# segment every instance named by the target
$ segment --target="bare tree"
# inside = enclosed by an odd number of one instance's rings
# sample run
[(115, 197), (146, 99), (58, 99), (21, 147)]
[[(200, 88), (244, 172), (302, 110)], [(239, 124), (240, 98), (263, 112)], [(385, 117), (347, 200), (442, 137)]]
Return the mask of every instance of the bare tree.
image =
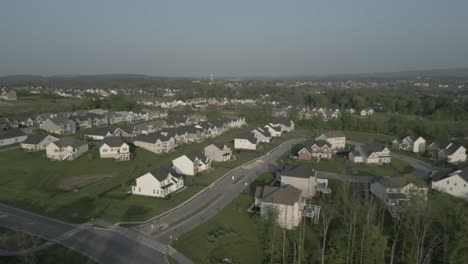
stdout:
[(326, 196), (322, 198), (321, 205), (321, 218), (323, 237), (322, 242), (321, 259), (321, 263), (324, 264), (325, 262), (325, 251), (328, 231), (332, 220), (335, 215), (335, 209), (333, 203), (333, 201), (328, 197)]

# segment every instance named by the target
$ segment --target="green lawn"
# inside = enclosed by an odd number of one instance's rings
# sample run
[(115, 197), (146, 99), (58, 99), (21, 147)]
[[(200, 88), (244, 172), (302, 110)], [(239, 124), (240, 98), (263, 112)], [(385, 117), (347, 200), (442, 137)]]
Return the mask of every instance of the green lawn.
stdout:
[(303, 164), (312, 166), (315, 170), (320, 171), (326, 172), (341, 173), (345, 173), (345, 168), (346, 160), (344, 156), (340, 155), (333, 155), (331, 160), (326, 160), (324, 159), (319, 161), (319, 162), (315, 160), (309, 161), (300, 160), (284, 159), (283, 163), (288, 164), (294, 165), (297, 164)]
[(31, 96), (27, 97), (19, 97), (17, 101), (9, 101), (0, 104), (0, 115), (5, 116), (12, 116), (24, 114), (38, 113), (51, 112), (56, 112), (71, 111), (74, 105), (76, 106), (79, 105), (80, 101), (79, 99), (62, 98), (54, 99), (41, 98), (38, 96)]
[(418, 153), (416, 153), (409, 151), (405, 151), (394, 149), (390, 150), (395, 153), (408, 156), (419, 160), (426, 163), (432, 164), (435, 162), (429, 156), (425, 156)]
[[(222, 259), (226, 257), (231, 258), (234, 263), (261, 263), (264, 257), (263, 252), (261, 248), (260, 231), (261, 220), (259, 216), (252, 213), (248, 213), (247, 210), (253, 203), (253, 197), (250, 191), (240, 195), (217, 215), (200, 226), (188, 233), (183, 235), (173, 242), (173, 246), (180, 252), (188, 257), (195, 263), (221, 263)], [(249, 189), (254, 190), (256, 185), (263, 185), (269, 183), (273, 178), (272, 174), (267, 173), (260, 176)]]
[(347, 140), (352, 140), (364, 143), (372, 142), (376, 141), (381, 142), (390, 142), (394, 140), (394, 136), (384, 134), (374, 133), (363, 132), (353, 131), (344, 131), (345, 134), (347, 138)]
[(383, 176), (388, 177), (393, 176), (399, 174), (403, 174), (408, 173), (412, 171), (412, 167), (408, 164), (400, 160), (393, 158), (390, 164), (384, 165), (369, 165), (363, 164), (355, 165), (352, 170), (354, 174), (358, 175), (369, 176)]
[[(249, 128), (231, 130), (217, 138), (200, 143), (181, 145), (175, 152), (158, 155), (139, 148), (136, 149), (134, 160), (121, 162), (110, 159), (100, 159), (96, 154), (96, 150), (91, 151), (74, 161), (52, 161), (47, 159), (44, 152), (27, 153), (20, 149), (0, 152), (0, 165), (2, 172), (0, 176), (0, 202), (10, 204), (25, 209), (73, 222), (85, 222), (95, 218), (100, 218), (111, 222), (124, 221), (141, 221), (170, 209), (186, 200), (238, 165), (259, 156), (241, 152), (236, 160), (221, 164), (216, 164), (212, 170), (186, 179), (187, 188), (164, 199), (132, 195), (128, 194), (131, 184), (135, 178), (162, 165), (169, 165), (173, 159), (183, 154), (193, 151), (199, 151), (211, 142), (224, 142), (231, 141), (235, 135), (249, 129)], [(84, 187), (77, 191), (62, 191), (57, 188), (59, 182), (70, 177), (82, 177), (109, 174), (113, 176)], [(282, 142), (278, 141), (275, 146)]]

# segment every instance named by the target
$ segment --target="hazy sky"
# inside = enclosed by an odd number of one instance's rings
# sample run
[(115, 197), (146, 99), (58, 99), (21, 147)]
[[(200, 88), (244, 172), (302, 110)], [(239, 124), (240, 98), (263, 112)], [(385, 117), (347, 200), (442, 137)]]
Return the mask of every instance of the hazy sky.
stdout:
[(29, 0), (5, 0), (0, 2), (0, 75), (17, 74), (39, 74), (43, 75), (74, 74), (137, 73), (164, 76), (208, 76), (212, 71), (215, 75), (246, 76), (274, 76), (372, 72), (443, 68), (468, 66), (468, 0), (324, 0), (320, 1), (308, 0), (299, 1), (289, 0), (215, 0), (211, 1), (195, 0), (186, 1), (172, 0), (125, 1), (115, 0)]

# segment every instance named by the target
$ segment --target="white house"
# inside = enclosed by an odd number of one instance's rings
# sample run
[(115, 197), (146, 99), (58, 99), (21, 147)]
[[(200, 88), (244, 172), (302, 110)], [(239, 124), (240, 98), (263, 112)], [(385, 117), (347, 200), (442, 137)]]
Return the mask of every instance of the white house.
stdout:
[(79, 140), (75, 138), (67, 137), (51, 143), (47, 145), (46, 150), (46, 154), (48, 158), (58, 160), (73, 160), (77, 158), (83, 154), (88, 151), (88, 146), (87, 142)]
[(0, 130), (0, 146), (4, 146), (14, 144), (20, 143), (26, 140), (28, 136), (19, 129), (15, 128), (14, 129), (4, 130), (6, 131)]
[(40, 124), (40, 128), (51, 133), (60, 134), (72, 134), (76, 132), (76, 123), (73, 121), (63, 117), (58, 117), (54, 118), (51, 118), (47, 119)]
[(204, 148), (204, 153), (210, 160), (218, 162), (223, 162), (228, 161), (232, 159), (232, 150), (226, 144), (218, 143), (214, 143), (209, 145)]
[(266, 124), (264, 128), (269, 132), (272, 137), (281, 137), (283, 133), (283, 132), (280, 126), (275, 126), (271, 124)]
[(179, 190), (184, 187), (184, 181), (183, 176), (177, 173), (172, 169), (168, 167), (162, 167), (152, 172), (149, 172), (135, 179), (135, 184), (131, 188), (132, 194), (163, 198), (170, 194)]
[(278, 173), (280, 180), (282, 186), (286, 185), (290, 185), (302, 191), (302, 196), (305, 198), (310, 198), (315, 196), (317, 192), (328, 193), (332, 192), (328, 186), (328, 179), (322, 179), (318, 177), (318, 172), (308, 166), (304, 165), (296, 165), (298, 166), (287, 167), (282, 170)]
[(177, 173), (184, 175), (194, 176), (195, 174), (211, 169), (211, 160), (202, 153), (191, 153), (189, 154), (180, 156), (172, 161), (173, 167)]
[(117, 137), (107, 137), (103, 139), (102, 144), (99, 149), (101, 159), (102, 158), (113, 158), (119, 160), (130, 160), (130, 148), (128, 144), (124, 142), (121, 138)]
[(248, 133), (243, 135), (235, 137), (234, 140), (234, 148), (236, 149), (255, 150), (257, 149), (258, 140), (257, 139), (254, 135), (253, 133)]
[(21, 148), (26, 150), (29, 151), (35, 151), (44, 150), (47, 146), (49, 144), (56, 141), (61, 140), (58, 138), (50, 135), (44, 134), (32, 134), (28, 136), (26, 140), (21, 143)]
[(468, 166), (463, 168), (455, 171), (447, 175), (443, 175), (440, 177), (434, 177), (432, 180), (432, 189), (450, 194), (450, 195), (468, 200)]
[(344, 133), (340, 131), (328, 131), (324, 133), (323, 133), (314, 139), (319, 140), (324, 140), (329, 143), (331, 144), (331, 148), (336, 152), (338, 150), (344, 149), (346, 145), (346, 137)]
[(424, 200), (427, 200), (426, 194), (427, 196), (428, 189), (422, 181), (411, 177), (406, 176), (402, 177), (377, 177), (372, 180), (370, 186), (370, 191), (386, 205), (389, 206), (400, 206), (404, 205), (415, 195), (421, 195)]
[(455, 143), (450, 143), (446, 148), (441, 150), (438, 154), (438, 159), (442, 160), (446, 160), (449, 163), (456, 163), (465, 162), (467, 159), (466, 148), (463, 146), (459, 144)]
[(270, 143), (271, 139), (272, 139), (272, 135), (267, 130), (259, 127), (254, 129), (251, 131), (254, 135), (256, 139), (257, 137), (258, 142), (265, 143)]
[(354, 151), (350, 152), (349, 156), (349, 160), (355, 163), (376, 164), (387, 164), (391, 162), (390, 151), (387, 147), (376, 144), (367, 144), (361, 145), (356, 147)]
[(159, 154), (160, 153), (166, 153), (174, 150), (176, 146), (175, 140), (172, 136), (168, 135), (164, 135), (160, 133), (151, 133), (146, 135), (140, 135), (134, 139), (134, 145), (155, 153)]
[(275, 126), (279, 126), (283, 132), (289, 132), (294, 131), (295, 127), (295, 124), (293, 120), (289, 119), (283, 119), (276, 123), (270, 123), (270, 125)]
[(87, 131), (84, 133), (84, 137), (87, 139), (96, 140), (102, 140), (107, 137), (114, 136), (114, 134), (115, 128), (109, 128), (104, 127), (100, 128), (97, 128), (91, 129)]
[(366, 108), (362, 110), (361, 109), (360, 115), (363, 116), (370, 116), (374, 114), (376, 112), (373, 109), (368, 107), (369, 108)]
[(395, 139), (392, 143), (393, 147), (398, 149), (405, 150), (405, 151), (409, 150), (416, 153), (424, 153), (426, 149), (426, 140), (422, 137), (418, 137), (408, 136), (400, 140), (399, 139)]
[(304, 202), (302, 196), (302, 191), (290, 185), (285, 185), (280, 187), (272, 186), (260, 186), (256, 188), (255, 197), (255, 206), (260, 207), (260, 215), (263, 217), (269, 217), (271, 214), (276, 215), (276, 220), (280, 227), (287, 229), (294, 229), (299, 226), (302, 216), (302, 210), (304, 207)]

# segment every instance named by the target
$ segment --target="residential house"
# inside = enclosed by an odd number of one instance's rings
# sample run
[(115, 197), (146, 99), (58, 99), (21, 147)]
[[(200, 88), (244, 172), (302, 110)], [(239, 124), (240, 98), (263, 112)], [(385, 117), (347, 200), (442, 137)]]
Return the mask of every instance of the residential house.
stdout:
[(28, 135), (26, 140), (24, 140), (21, 144), (21, 148), (26, 150), (29, 151), (35, 151), (44, 150), (47, 146), (49, 144), (56, 141), (60, 140), (60, 139), (51, 135), (43, 134), (30, 134), (32, 135)]
[(356, 147), (349, 155), (349, 160), (350, 160), (356, 163), (375, 164), (387, 164), (391, 162), (390, 151), (387, 147), (377, 144), (365, 144)]
[(346, 138), (345, 134), (341, 131), (328, 131), (324, 133), (323, 133), (314, 139), (319, 140), (324, 140), (331, 144), (331, 147), (334, 152), (344, 149), (346, 146)]
[(90, 129), (84, 133), (84, 137), (87, 139), (94, 140), (102, 140), (107, 137), (114, 136), (114, 133), (115, 129), (111, 127), (103, 127), (101, 128), (96, 128)]
[(305, 143), (303, 148), (301, 148), (298, 152), (298, 159), (303, 160), (321, 159), (331, 159), (333, 151), (330, 143), (324, 140), (313, 140)]
[(72, 134), (76, 132), (76, 126), (75, 122), (64, 117), (57, 117), (55, 118), (51, 118), (47, 119), (41, 123), (40, 127), (41, 129), (51, 133), (60, 134)]
[(1, 94), (0, 95), (0, 99), (9, 100), (17, 100), (17, 96), (16, 91), (12, 90), (8, 91), (8, 92), (4, 90), (3, 90)]
[(117, 160), (130, 160), (130, 146), (121, 139), (122, 138), (116, 137), (107, 137), (102, 140), (102, 144), (99, 148), (100, 156), (102, 158), (113, 158)]
[(194, 176), (195, 174), (211, 169), (211, 161), (202, 151), (197, 153), (192, 153), (185, 155), (180, 156), (172, 161), (173, 167), (177, 173), (184, 175)]
[(285, 185), (280, 187), (272, 186), (260, 186), (256, 188), (255, 197), (255, 206), (260, 207), (260, 215), (263, 217), (270, 217), (272, 214), (276, 216), (276, 221), (279, 225), (281, 227), (285, 229), (294, 229), (299, 226), (302, 216), (302, 210), (304, 207), (304, 202), (301, 190), (291, 185)]
[(255, 137), (253, 133), (248, 133), (234, 137), (234, 149), (235, 149), (256, 150), (257, 148), (258, 141), (256, 137)]
[(368, 107), (369, 108), (362, 109), (360, 113), (361, 116), (370, 116), (374, 114), (376, 112), (373, 109)]
[(274, 126), (279, 126), (283, 132), (289, 132), (294, 131), (295, 127), (295, 124), (293, 120), (289, 119), (283, 119), (275, 123), (269, 123)]
[(48, 158), (58, 160), (73, 160), (77, 158), (83, 154), (88, 151), (88, 146), (87, 142), (71, 137), (67, 137), (51, 143), (46, 146), (46, 154)]
[(396, 207), (404, 205), (413, 197), (422, 197), (425, 201), (428, 190), (423, 181), (414, 177), (408, 176), (404, 176), (402, 177), (376, 177), (371, 181), (370, 186), (370, 191), (387, 206), (396, 206)]
[(204, 148), (204, 152), (205, 156), (209, 158), (210, 160), (218, 162), (223, 162), (228, 161), (232, 159), (232, 150), (226, 144), (220, 143), (214, 143), (209, 145)]
[(448, 163), (452, 163), (457, 164), (455, 163), (465, 162), (467, 159), (466, 149), (463, 145), (456, 143), (450, 143), (450, 144), (445, 147), (445, 148), (438, 152), (438, 154), (437, 158), (440, 160), (444, 160), (448, 162)]
[(416, 153), (424, 153), (426, 148), (426, 141), (423, 137), (419, 137), (408, 136), (400, 140), (396, 139), (392, 142), (392, 146), (397, 149), (399, 149), (407, 151), (409, 150)]
[(166, 153), (174, 150), (176, 146), (174, 138), (170, 136), (166, 136), (159, 133), (152, 133), (150, 134), (137, 136), (134, 140), (134, 145), (155, 153), (159, 154), (160, 153)]
[(164, 198), (170, 194), (176, 192), (184, 187), (184, 180), (183, 176), (179, 174), (169, 167), (161, 167), (156, 170), (145, 174), (135, 179), (135, 182), (131, 190), (132, 194), (139, 195), (154, 197)]
[(81, 129), (86, 128), (90, 128), (93, 126), (93, 122), (91, 118), (88, 116), (73, 116), (69, 118), (71, 119), (70, 120), (74, 121), (76, 125), (76, 127)]
[(458, 169), (448, 174), (439, 175), (432, 178), (432, 189), (438, 191), (450, 194), (450, 195), (467, 200), (468, 200), (468, 167), (463, 167), (465, 168)]
[(0, 130), (0, 147), (3, 146), (20, 143), (26, 140), (27, 139), (27, 135), (17, 128), (13, 128), (13, 129), (4, 130)]
[(277, 173), (281, 182), (281, 186), (288, 185), (292, 186), (302, 191), (301, 193), (304, 198), (310, 198), (315, 196), (317, 192), (328, 193), (332, 192), (328, 186), (328, 179), (322, 179), (318, 177), (318, 173), (314, 169), (309, 166), (305, 165), (297, 165), (295, 166), (288, 166), (283, 169)]
[(137, 136), (141, 134), (137, 127), (133, 126), (122, 126), (115, 129), (113, 134), (116, 136), (123, 137), (128, 137), (132, 138)]
[(273, 137), (281, 137), (283, 133), (283, 132), (280, 126), (275, 126), (271, 124), (268, 124), (264, 126), (265, 130), (269, 132), (272, 138)]
[(268, 131), (263, 129), (259, 127), (254, 129), (251, 131), (254, 135), (256, 139), (257, 137), (258, 142), (263, 143), (270, 143), (272, 138), (272, 136)]

